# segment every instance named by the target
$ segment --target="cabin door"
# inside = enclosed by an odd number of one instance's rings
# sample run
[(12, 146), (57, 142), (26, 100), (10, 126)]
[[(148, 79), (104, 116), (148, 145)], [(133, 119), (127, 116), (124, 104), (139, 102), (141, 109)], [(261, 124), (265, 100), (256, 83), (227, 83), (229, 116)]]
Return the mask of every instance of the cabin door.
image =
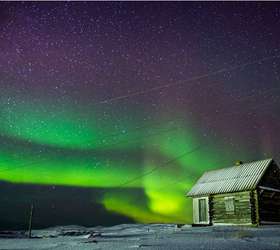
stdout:
[(209, 218), (210, 218), (209, 213), (209, 198), (207, 197), (196, 197), (198, 198), (193, 198), (193, 220), (194, 224), (208, 224), (210, 223)]
[(199, 222), (206, 222), (207, 220), (207, 210), (206, 199), (200, 199), (198, 200), (199, 214)]

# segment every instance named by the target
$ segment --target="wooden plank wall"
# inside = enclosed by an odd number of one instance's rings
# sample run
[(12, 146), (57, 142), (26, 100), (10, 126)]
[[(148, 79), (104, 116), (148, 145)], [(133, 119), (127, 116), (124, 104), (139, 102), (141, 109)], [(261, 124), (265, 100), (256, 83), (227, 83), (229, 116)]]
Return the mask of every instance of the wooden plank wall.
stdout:
[(271, 222), (280, 222), (280, 193), (266, 190), (263, 190), (263, 191), (259, 193), (259, 203), (260, 223)]
[(259, 205), (258, 194), (257, 190), (252, 190), (250, 193), (251, 212), (251, 216), (252, 224), (258, 225), (260, 224), (259, 211)]
[[(245, 224), (252, 223), (251, 216), (251, 193), (250, 191), (247, 191), (243, 192), (229, 193), (223, 194), (213, 195), (211, 199), (211, 211), (210, 211), (213, 224), (219, 224), (217, 223), (224, 224), (222, 223), (235, 224)], [(235, 208), (234, 212), (230, 212), (226, 211), (225, 204), (225, 198), (228, 197), (234, 197), (234, 204)]]
[(271, 190), (262, 190), (261, 186), (262, 187), (265, 187), (275, 189), (280, 189), (280, 170), (278, 166), (274, 163), (269, 166), (269, 167), (263, 177), (259, 184), (258, 190), (259, 206), (260, 223), (269, 222), (280, 222), (280, 193), (278, 192), (274, 192)]

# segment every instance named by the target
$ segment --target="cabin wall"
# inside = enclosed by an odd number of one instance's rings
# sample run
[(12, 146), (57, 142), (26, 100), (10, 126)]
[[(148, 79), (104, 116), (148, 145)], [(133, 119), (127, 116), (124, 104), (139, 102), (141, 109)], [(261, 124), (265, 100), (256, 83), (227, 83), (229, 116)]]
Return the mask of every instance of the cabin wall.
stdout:
[(260, 223), (263, 224), (267, 224), (280, 223), (280, 192), (276, 192), (267, 190), (259, 190), (259, 209)]
[(269, 167), (262, 178), (258, 186), (258, 195), (259, 211), (260, 223), (263, 224), (271, 223), (271, 224), (275, 223), (280, 222), (280, 170), (278, 166), (274, 163), (269, 166)]
[(260, 224), (259, 211), (259, 198), (258, 191), (256, 190), (252, 190), (250, 194), (251, 198), (250, 200), (251, 204), (251, 216), (252, 224), (258, 225)]
[(212, 195), (210, 200), (211, 202), (210, 206), (211, 208), (210, 215), (212, 219), (212, 224), (252, 224), (252, 218), (251, 195), (251, 191), (243, 191), (245, 192), (228, 193), (222, 194)]

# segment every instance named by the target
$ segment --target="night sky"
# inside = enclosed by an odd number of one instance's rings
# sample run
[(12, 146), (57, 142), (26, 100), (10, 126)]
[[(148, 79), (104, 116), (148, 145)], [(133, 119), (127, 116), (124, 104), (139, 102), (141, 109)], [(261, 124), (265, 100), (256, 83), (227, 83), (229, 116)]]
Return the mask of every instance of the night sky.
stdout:
[[(112, 224), (122, 222), (114, 217), (139, 222), (165, 222), (188, 223), (192, 221), (191, 200), (184, 196), (199, 176), (206, 170), (233, 165), (236, 160), (249, 161), (273, 157), (280, 164), (280, 3), (254, 2), (165, 2), (159, 3), (137, 2), (49, 2), (0, 3), (0, 179), (4, 186), (9, 186), (1, 199), (7, 204), (35, 202), (44, 198), (44, 204), (54, 210), (58, 207), (62, 210), (70, 206), (66, 199), (72, 198), (76, 214), (96, 214), (96, 207), (102, 211), (98, 224), (112, 217)], [(1, 213), (6, 219), (10, 216), (7, 209)], [(13, 187), (22, 191), (13, 192)], [(63, 222), (54, 219), (54, 224)], [(81, 195), (86, 189), (88, 195)]]

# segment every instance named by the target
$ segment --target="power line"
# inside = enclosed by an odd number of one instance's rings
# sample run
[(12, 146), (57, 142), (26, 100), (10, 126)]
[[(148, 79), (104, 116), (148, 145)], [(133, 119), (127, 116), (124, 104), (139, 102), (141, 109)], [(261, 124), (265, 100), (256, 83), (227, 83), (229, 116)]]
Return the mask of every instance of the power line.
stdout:
[[(137, 91), (126, 95), (122, 95), (109, 98), (93, 103), (96, 105), (99, 104), (107, 104), (116, 101), (129, 98), (132, 97), (141, 95), (158, 90), (175, 86), (190, 82), (192, 82), (206, 78), (217, 75), (222, 73), (235, 71), (236, 70), (244, 68), (248, 66), (280, 58), (280, 54), (278, 55), (279, 54), (276, 55), (263, 57), (256, 60), (251, 61), (237, 65), (228, 67), (226, 67), (204, 74), (192, 77), (189, 78), (189, 79), (178, 81), (174, 83), (170, 83), (161, 85), (144, 90)], [(83, 62), (87, 65), (89, 63)]]
[(220, 69), (209, 73), (197, 76), (192, 77), (186, 80), (179, 81), (175, 83), (171, 83), (158, 86), (148, 89), (134, 92), (126, 95), (122, 95), (102, 100), (102, 101), (95, 103), (98, 104), (107, 104), (116, 101), (126, 99), (132, 97), (141, 95), (158, 90), (175, 86), (180, 85), (186, 83), (195, 81), (210, 77), (210, 76), (214, 76), (222, 73), (234, 71), (248, 66), (267, 61), (280, 58), (280, 55), (273, 55), (275, 56), (264, 57), (260, 59), (238, 65)]
[[(202, 146), (200, 145), (195, 147), (189, 151), (184, 152), (184, 153), (179, 155), (174, 158), (173, 158), (158, 166), (140, 175), (135, 177), (135, 178), (129, 180), (122, 183), (116, 187), (113, 188), (120, 188), (125, 187), (125, 186), (134, 182), (137, 180), (141, 179), (141, 178), (149, 175), (156, 171), (160, 168), (164, 167), (180, 159), (197, 151), (204, 146)], [(105, 193), (107, 192), (106, 190)]]

